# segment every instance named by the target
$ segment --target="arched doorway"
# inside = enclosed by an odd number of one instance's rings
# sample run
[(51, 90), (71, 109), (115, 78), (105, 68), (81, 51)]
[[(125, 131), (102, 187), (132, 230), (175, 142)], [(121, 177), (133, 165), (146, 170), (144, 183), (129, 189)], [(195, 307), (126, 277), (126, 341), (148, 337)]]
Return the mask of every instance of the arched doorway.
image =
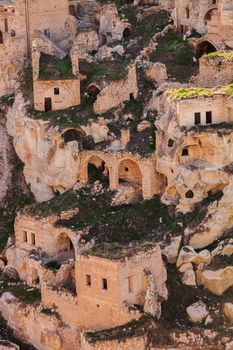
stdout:
[(217, 50), (215, 46), (211, 43), (208, 41), (204, 41), (199, 44), (198, 44), (196, 48), (197, 56), (200, 58), (202, 55), (211, 53), (212, 52), (216, 52)]
[(98, 180), (99, 181), (104, 184), (109, 185), (109, 170), (107, 166), (106, 165), (105, 161), (101, 158), (97, 156), (93, 156), (89, 159), (87, 167), (88, 173), (88, 179), (89, 183), (93, 183)]
[(3, 44), (3, 34), (1, 30), (0, 33), (0, 44)]
[(92, 101), (96, 101), (97, 97), (100, 92), (100, 90), (96, 85), (92, 84), (88, 87), (87, 91), (90, 98), (91, 97), (94, 100)]
[(118, 190), (119, 196), (120, 198), (122, 193), (124, 199), (122, 203), (129, 204), (135, 204), (141, 201), (143, 197), (142, 184), (142, 174), (138, 164), (130, 159), (125, 159), (120, 162), (118, 172), (118, 174), (119, 183)]
[(33, 268), (31, 271), (31, 276), (32, 284), (35, 286), (39, 286), (40, 284), (40, 279), (37, 269)]
[(106, 34), (102, 34), (101, 39), (101, 46), (103, 46), (107, 44), (107, 38)]
[(215, 8), (211, 8), (213, 9), (208, 10), (204, 18), (204, 22), (206, 26), (209, 20), (210, 21), (212, 16), (217, 9)]
[(74, 259), (75, 255), (75, 251), (74, 246), (71, 240), (67, 234), (62, 232), (58, 238), (57, 243), (59, 253), (63, 253), (67, 252), (69, 256), (70, 259)]
[(138, 164), (130, 159), (125, 159), (120, 162), (118, 172), (119, 182), (129, 182), (136, 183), (141, 185), (142, 183), (142, 174)]
[(68, 130), (66, 130), (62, 135), (63, 138), (65, 143), (71, 142), (74, 141), (80, 142), (83, 138), (84, 136), (85, 138), (85, 134), (82, 130), (70, 129)]
[(126, 27), (123, 32), (123, 37), (126, 38), (130, 36), (131, 34), (131, 29), (128, 27)]

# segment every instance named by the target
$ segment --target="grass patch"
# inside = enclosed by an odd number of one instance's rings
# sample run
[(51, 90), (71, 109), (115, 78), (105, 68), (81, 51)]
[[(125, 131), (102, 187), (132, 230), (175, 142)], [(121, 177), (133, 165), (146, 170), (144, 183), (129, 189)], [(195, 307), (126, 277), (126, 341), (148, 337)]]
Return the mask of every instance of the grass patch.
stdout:
[(62, 59), (60, 59), (50, 55), (42, 54), (40, 60), (39, 75), (39, 79), (42, 80), (51, 80), (66, 79), (70, 79), (75, 78), (72, 73), (72, 67), (71, 58), (68, 56)]
[(173, 31), (169, 31), (166, 35), (158, 40), (158, 45), (155, 52), (150, 55), (150, 60), (153, 62), (160, 62), (165, 64), (167, 68), (169, 74), (171, 78), (181, 82), (187, 82), (190, 78), (190, 77), (198, 72), (198, 62), (194, 62), (193, 58), (195, 55), (192, 49), (189, 45), (187, 40), (183, 41), (183, 36), (178, 34)]
[(86, 61), (82, 60), (80, 60), (80, 72), (83, 74), (87, 75), (87, 79), (86, 84), (90, 84), (92, 82), (98, 83), (98, 81), (104, 81), (102, 80), (111, 81), (116, 81), (121, 80), (126, 78), (128, 74), (128, 67), (130, 62), (128, 60), (118, 59), (119, 60), (109, 61), (104, 61), (97, 63), (94, 62), (90, 63)]
[(36, 289), (27, 287), (24, 282), (10, 278), (2, 272), (0, 272), (0, 295), (4, 292), (10, 292), (24, 302), (29, 303), (27, 304), (32, 304), (40, 302), (41, 298), (40, 290)]
[(87, 332), (86, 331), (85, 336), (88, 341), (88, 342), (93, 343), (100, 341), (105, 341), (116, 340), (123, 341), (129, 338), (140, 336), (143, 336), (151, 323), (153, 319), (151, 316), (147, 315), (143, 315), (139, 320), (134, 320), (124, 325), (113, 328), (107, 330), (103, 330), (95, 332)]
[[(197, 205), (192, 213), (188, 213), (184, 215), (175, 213), (175, 207), (162, 204), (158, 196), (152, 199), (133, 205), (111, 206), (111, 200), (113, 195), (110, 191), (105, 190), (93, 195), (90, 188), (83, 188), (78, 191), (74, 191), (70, 190), (46, 202), (31, 206), (24, 209), (24, 213), (40, 217), (44, 217), (54, 214), (59, 214), (63, 211), (75, 208), (81, 209), (78, 214), (67, 220), (58, 220), (55, 226), (66, 227), (75, 231), (90, 227), (89, 233), (82, 236), (85, 241), (95, 240), (96, 244), (92, 251), (93, 254), (115, 258), (119, 258), (128, 251), (133, 252), (139, 247), (148, 248), (148, 242), (151, 244), (162, 240), (168, 234), (176, 235), (182, 234), (184, 229), (189, 225), (193, 225), (197, 226), (204, 218), (207, 212), (208, 205), (213, 201), (219, 199), (222, 193), (214, 195), (205, 199)], [(129, 244), (132, 249), (129, 249)]]

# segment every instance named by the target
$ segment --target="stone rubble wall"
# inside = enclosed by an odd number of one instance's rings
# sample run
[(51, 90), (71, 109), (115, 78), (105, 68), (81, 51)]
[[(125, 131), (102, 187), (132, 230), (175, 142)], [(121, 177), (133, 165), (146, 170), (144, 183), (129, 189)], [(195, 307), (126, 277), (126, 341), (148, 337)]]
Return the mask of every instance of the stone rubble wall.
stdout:
[(21, 302), (9, 293), (4, 293), (0, 299), (0, 311), (10, 327), (15, 331), (17, 335), (22, 341), (31, 343), (32, 345), (41, 350), (68, 350), (72, 349), (76, 350), (80, 350), (80, 331), (74, 327), (70, 327), (61, 321), (52, 311), (50, 315), (42, 312), (43, 308), (42, 306), (38, 306), (28, 305)]
[(100, 114), (105, 112), (117, 106), (123, 102), (128, 101), (132, 98), (137, 98), (138, 90), (137, 79), (136, 68), (135, 64), (129, 67), (127, 78), (123, 79), (124, 80), (114, 81), (110, 82), (106, 87), (102, 89), (97, 98), (94, 104), (94, 113)]

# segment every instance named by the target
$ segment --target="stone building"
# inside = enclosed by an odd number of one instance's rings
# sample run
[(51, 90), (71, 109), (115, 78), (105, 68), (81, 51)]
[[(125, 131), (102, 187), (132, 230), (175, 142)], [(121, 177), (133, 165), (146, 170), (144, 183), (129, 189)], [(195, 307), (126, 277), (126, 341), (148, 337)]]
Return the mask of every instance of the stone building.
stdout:
[(1, 56), (0, 65), (0, 96), (13, 92), (16, 86), (16, 78), (20, 69), (22, 68), (24, 60), (25, 48), (25, 41), (20, 30), (20, 18), (19, 11), (13, 2), (9, 1), (0, 1), (0, 58)]
[[(56, 53), (60, 53), (58, 57), (42, 54), (38, 49), (37, 51), (34, 45), (32, 53), (33, 79), (34, 105), (36, 110), (44, 111), (59, 110), (68, 108), (80, 104), (80, 86), (79, 69), (77, 52), (74, 49), (71, 54), (71, 59), (62, 53), (62, 60), (59, 46)], [(69, 70), (69, 74), (67, 71), (63, 72), (63, 66)], [(52, 45), (52, 53), (55, 53), (53, 49), (57, 48)], [(44, 53), (49, 51), (45, 50), (46, 45), (43, 49)]]
[(222, 49), (228, 49), (233, 48), (232, 36), (233, 34), (233, 11), (232, 2), (228, 0), (221, 0), (217, 1), (213, 0), (199, 0), (198, 2), (194, 1), (175, 1), (175, 9), (173, 15), (174, 21), (177, 28), (181, 33), (185, 33), (190, 30), (194, 29), (198, 32), (205, 35), (198, 41), (196, 49), (199, 58), (204, 53), (208, 53)]
[[(15, 241), (7, 250), (8, 268), (16, 269), (21, 279), (26, 281), (27, 285), (40, 289), (41, 293), (41, 305), (27, 308), (27, 318), (21, 320), (21, 336), (25, 333), (25, 338), (33, 344), (46, 350), (51, 348), (51, 342), (44, 344), (44, 336), (39, 336), (42, 332), (48, 333), (47, 326), (45, 331), (43, 326), (48, 325), (48, 329), (52, 328), (53, 339), (63, 339), (64, 344), (69, 343), (69, 337), (59, 328), (66, 324), (66, 332), (73, 330), (80, 340), (81, 332), (88, 330), (93, 331), (112, 328), (140, 318), (144, 311), (153, 315), (160, 316), (160, 304), (162, 300), (167, 298), (166, 279), (167, 277), (159, 246), (151, 243), (140, 245), (136, 247), (120, 246), (110, 257), (101, 247), (93, 250), (93, 243), (82, 243), (81, 234), (84, 232), (73, 229), (67, 229), (57, 224), (57, 219), (62, 220), (71, 218), (79, 212), (78, 208), (69, 211), (65, 211), (58, 215), (51, 215), (40, 217), (24, 212), (18, 214), (15, 224)], [(41, 309), (51, 310), (51, 317), (56, 309), (55, 315), (59, 315), (60, 325), (54, 334), (53, 321), (44, 319), (43, 323), (39, 327), (36, 335), (32, 330), (36, 327), (34, 315), (39, 313)], [(15, 315), (14, 320), (22, 310), (14, 301), (10, 312)], [(0, 301), (0, 308), (7, 320), (5, 305), (5, 299)], [(26, 324), (31, 319), (31, 332)], [(56, 349), (70, 349), (65, 344), (64, 348), (60, 346)], [(17, 324), (11, 324), (14, 329), (18, 330)], [(81, 349), (75, 345), (73, 349)]]
[[(227, 92), (231, 85), (220, 88), (213, 89), (193, 87), (185, 89), (170, 90), (162, 97), (163, 102), (160, 105), (160, 117), (156, 123), (157, 128), (156, 143), (156, 151), (157, 155), (156, 170), (166, 176), (167, 182), (166, 188), (162, 196), (162, 200), (168, 204), (175, 204), (179, 210), (184, 212), (192, 210), (195, 204), (214, 193), (221, 191), (229, 183), (230, 175), (224, 171), (224, 167), (231, 162), (233, 158), (232, 147), (233, 138), (232, 127), (232, 96)], [(213, 126), (219, 124), (218, 128)]]
[(219, 85), (224, 85), (233, 82), (233, 50), (228, 50), (230, 51), (225, 51), (215, 52), (202, 56), (199, 61), (199, 72), (198, 76), (193, 78), (192, 82), (198, 85), (204, 86), (211, 87)]

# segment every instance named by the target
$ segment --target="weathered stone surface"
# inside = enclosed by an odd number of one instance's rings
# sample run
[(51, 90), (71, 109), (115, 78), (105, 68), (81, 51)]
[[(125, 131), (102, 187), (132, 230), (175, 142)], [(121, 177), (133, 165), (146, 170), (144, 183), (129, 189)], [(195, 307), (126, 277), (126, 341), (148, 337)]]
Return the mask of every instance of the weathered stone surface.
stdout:
[(221, 295), (228, 289), (233, 285), (233, 267), (231, 266), (230, 266), (223, 269), (215, 270), (217, 271), (205, 270), (199, 274), (199, 280), (198, 284), (202, 284), (213, 293), (217, 295)]
[(168, 78), (166, 66), (163, 64), (159, 62), (153, 63), (149, 62), (148, 65), (148, 67), (145, 72), (145, 75), (147, 79), (148, 80), (159, 85), (160, 85), (167, 81)]
[(192, 286), (196, 286), (196, 279), (195, 274), (192, 263), (190, 262), (182, 265), (179, 269), (179, 270), (182, 274), (182, 280), (183, 284)]
[(209, 251), (208, 250), (204, 250), (199, 253), (199, 254), (195, 252), (194, 248), (191, 246), (183, 246), (181, 250), (177, 260), (177, 267), (179, 267), (183, 264), (189, 263), (193, 263), (197, 265), (201, 263), (206, 263), (210, 262), (211, 259), (211, 255)]
[(231, 321), (229, 322), (233, 323), (233, 304), (231, 303), (225, 303), (224, 306), (223, 310), (225, 315), (226, 315), (226, 317)]
[(173, 237), (171, 241), (171, 244), (165, 246), (162, 251), (162, 254), (165, 255), (169, 263), (176, 263), (176, 262), (178, 255), (181, 243), (182, 237), (183, 236), (176, 236), (178, 237)]
[(18, 279), (19, 277), (18, 272), (13, 267), (9, 266), (5, 266), (3, 270), (3, 273), (7, 275), (9, 277), (13, 279)]
[(191, 305), (186, 309), (188, 316), (192, 322), (196, 323), (200, 323), (201, 322), (206, 318), (209, 313), (206, 306), (204, 302), (200, 301), (197, 302)]

